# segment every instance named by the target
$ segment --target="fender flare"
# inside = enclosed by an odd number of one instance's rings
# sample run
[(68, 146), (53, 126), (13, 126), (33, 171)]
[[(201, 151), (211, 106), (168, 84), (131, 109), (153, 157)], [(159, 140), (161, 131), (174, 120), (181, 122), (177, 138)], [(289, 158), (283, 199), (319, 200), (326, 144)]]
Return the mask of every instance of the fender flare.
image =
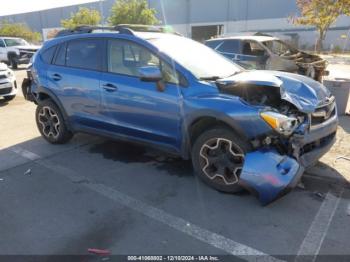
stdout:
[(35, 100), (39, 105), (40, 103), (40, 102), (48, 98), (41, 99), (39, 94), (43, 94), (54, 102), (58, 107), (61, 113), (68, 128), (68, 129), (72, 131), (72, 126), (70, 123), (68, 115), (62, 104), (58, 98), (54, 93), (54, 92), (45, 87), (41, 86), (37, 88), (35, 92)]
[(239, 136), (245, 139), (249, 140), (242, 128), (241, 128), (235, 120), (235, 119), (225, 114), (219, 112), (207, 110), (204, 111), (206, 112), (201, 112), (202, 110), (201, 111), (194, 114), (186, 120), (183, 122), (182, 129), (183, 139), (181, 145), (181, 154), (184, 159), (189, 159), (191, 154), (191, 142), (190, 133), (189, 131), (192, 125), (202, 118), (204, 118), (208, 117), (213, 118), (218, 121), (224, 123), (228, 126)]

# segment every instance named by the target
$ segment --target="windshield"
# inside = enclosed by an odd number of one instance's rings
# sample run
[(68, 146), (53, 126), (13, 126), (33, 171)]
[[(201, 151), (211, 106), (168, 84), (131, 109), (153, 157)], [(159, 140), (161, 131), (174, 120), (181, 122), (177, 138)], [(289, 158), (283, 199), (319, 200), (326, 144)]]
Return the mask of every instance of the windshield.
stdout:
[(214, 51), (210, 48), (204, 45), (184, 37), (172, 36), (167, 37), (148, 40), (162, 52), (166, 54), (188, 70), (196, 77), (200, 79), (211, 79), (228, 77), (244, 69)]
[(275, 54), (280, 55), (290, 55), (294, 54), (298, 52), (297, 50), (291, 47), (282, 41), (280, 40), (273, 40), (269, 41), (266, 41), (262, 43)]
[(4, 39), (4, 40), (6, 44), (6, 46), (10, 47), (13, 46), (28, 45), (28, 44), (25, 40), (18, 38), (7, 38), (9, 39)]

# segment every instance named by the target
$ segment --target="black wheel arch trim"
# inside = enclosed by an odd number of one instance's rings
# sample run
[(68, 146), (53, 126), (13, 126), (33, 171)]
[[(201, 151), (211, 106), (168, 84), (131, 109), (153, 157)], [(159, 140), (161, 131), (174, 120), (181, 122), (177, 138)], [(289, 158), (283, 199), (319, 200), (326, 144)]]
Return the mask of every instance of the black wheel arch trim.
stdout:
[(46, 100), (40, 98), (40, 94), (43, 94), (51, 99), (58, 107), (64, 119), (64, 121), (70, 131), (74, 131), (72, 130), (72, 126), (70, 123), (68, 115), (59, 99), (58, 98), (51, 90), (45, 87), (40, 86), (40, 87), (37, 88), (35, 92), (35, 102), (36, 100), (37, 104), (40, 104), (40, 102)]
[(229, 127), (239, 136), (247, 141), (251, 140), (249, 138), (234, 118), (222, 113), (208, 110), (205, 114), (201, 113), (194, 114), (190, 117), (184, 120), (182, 127), (182, 132), (183, 136), (181, 148), (181, 154), (184, 159), (189, 159), (191, 155), (191, 136), (190, 132), (193, 125), (198, 121), (205, 118), (212, 118), (219, 122), (223, 123)]

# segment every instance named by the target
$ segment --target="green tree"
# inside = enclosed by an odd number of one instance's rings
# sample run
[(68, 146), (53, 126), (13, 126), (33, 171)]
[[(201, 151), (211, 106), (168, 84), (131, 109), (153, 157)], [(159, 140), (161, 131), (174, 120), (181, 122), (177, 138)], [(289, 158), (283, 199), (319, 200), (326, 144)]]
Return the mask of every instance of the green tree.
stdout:
[(337, 19), (341, 15), (350, 15), (350, 0), (296, 0), (297, 6), (300, 12), (300, 16), (296, 16), (292, 17), (292, 21), (294, 24), (315, 26), (319, 34), (316, 46), (317, 51), (322, 51), (323, 41), (329, 28)]
[(42, 40), (41, 34), (37, 32), (33, 32), (27, 25), (19, 23), (10, 23), (7, 21), (3, 21), (0, 25), (0, 35), (4, 36), (15, 37), (19, 37), (24, 39), (30, 42), (38, 43)]
[(70, 18), (61, 20), (61, 24), (64, 28), (68, 29), (72, 29), (78, 26), (87, 25), (97, 25), (99, 24), (101, 20), (101, 16), (99, 12), (99, 11), (92, 9), (82, 7), (75, 13), (71, 13), (71, 17)]
[(156, 14), (156, 10), (152, 8), (149, 8), (148, 4), (146, 0), (117, 0), (113, 6), (112, 5), (111, 14), (108, 20), (111, 25), (126, 24), (136, 24), (153, 25), (159, 23), (159, 22), (155, 15)]

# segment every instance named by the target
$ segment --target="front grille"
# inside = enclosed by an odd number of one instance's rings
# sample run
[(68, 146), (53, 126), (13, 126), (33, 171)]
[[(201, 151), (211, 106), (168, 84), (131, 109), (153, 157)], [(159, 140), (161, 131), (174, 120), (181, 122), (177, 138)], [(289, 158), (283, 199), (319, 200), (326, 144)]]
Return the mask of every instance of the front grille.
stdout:
[(5, 75), (0, 75), (0, 79), (6, 79), (8, 77)]
[(324, 146), (328, 143), (335, 137), (336, 133), (337, 132), (334, 132), (327, 136), (320, 139), (314, 141), (305, 145), (301, 148), (300, 155), (302, 155), (309, 152), (313, 151), (313, 150)]
[(26, 51), (21, 51), (20, 54), (20, 58), (26, 58), (30, 59), (33, 55), (35, 53), (24, 52)]
[(0, 89), (0, 95), (3, 95), (11, 93), (12, 89), (11, 86), (10, 88), (6, 88)]
[(317, 108), (316, 109), (311, 115), (311, 126), (313, 126), (321, 124), (326, 121), (330, 118), (334, 116), (336, 113), (336, 109), (335, 98), (333, 97), (331, 97), (327, 103)]

